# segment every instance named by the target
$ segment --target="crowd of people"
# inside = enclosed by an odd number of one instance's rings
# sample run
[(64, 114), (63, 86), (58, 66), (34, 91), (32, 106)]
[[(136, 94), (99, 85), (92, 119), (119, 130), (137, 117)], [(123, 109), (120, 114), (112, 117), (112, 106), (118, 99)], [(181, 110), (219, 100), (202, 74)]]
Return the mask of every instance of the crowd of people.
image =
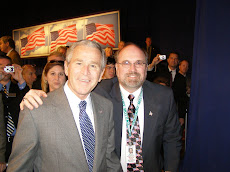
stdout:
[[(146, 37), (146, 46), (142, 48), (132, 43), (119, 42), (117, 52), (112, 47), (108, 47), (104, 50), (97, 43), (85, 40), (74, 43), (71, 47), (61, 46), (47, 57), (47, 62), (41, 75), (36, 74), (36, 65), (25, 64), (15, 49), (14, 40), (9, 36), (3, 36), (0, 40), (0, 47), (1, 51), (0, 58), (0, 114), (0, 172), (5, 170), (10, 171), (119, 171), (178, 171), (180, 159), (181, 141), (189, 101), (190, 89), (190, 80), (187, 74), (190, 63), (186, 60), (181, 60), (178, 52), (169, 52), (166, 60), (160, 59), (161, 53), (157, 48), (153, 47), (151, 37)], [(8, 72), (4, 71), (5, 66), (14, 66), (14, 71)]]

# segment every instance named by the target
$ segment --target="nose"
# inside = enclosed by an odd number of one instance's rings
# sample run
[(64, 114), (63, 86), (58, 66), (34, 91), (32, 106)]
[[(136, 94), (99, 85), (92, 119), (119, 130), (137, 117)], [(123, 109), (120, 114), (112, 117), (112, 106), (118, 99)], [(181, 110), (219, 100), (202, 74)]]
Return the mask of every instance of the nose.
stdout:
[(136, 68), (134, 63), (130, 63), (130, 67), (129, 70), (132, 71), (136, 71)]
[(88, 75), (89, 71), (89, 66), (88, 65), (84, 65), (81, 69), (81, 73), (85, 75)]
[(36, 74), (33, 75), (34, 80), (38, 79), (37, 78)]

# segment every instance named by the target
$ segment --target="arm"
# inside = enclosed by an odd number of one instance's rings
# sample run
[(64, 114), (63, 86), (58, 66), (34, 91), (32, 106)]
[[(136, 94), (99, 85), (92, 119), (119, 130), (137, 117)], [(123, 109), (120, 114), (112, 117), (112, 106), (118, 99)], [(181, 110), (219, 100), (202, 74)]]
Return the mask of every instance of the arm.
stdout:
[(181, 127), (178, 119), (178, 115), (176, 109), (176, 105), (174, 101), (173, 93), (171, 91), (170, 98), (170, 104), (168, 117), (164, 128), (163, 142), (164, 160), (164, 167), (166, 171), (176, 172), (178, 169), (180, 159), (181, 143)]
[[(115, 144), (114, 129), (113, 112), (113, 108), (111, 108), (110, 116), (109, 121), (109, 134), (107, 148), (106, 153), (107, 169), (108, 172), (111, 171), (111, 172), (122, 171), (121, 167), (120, 162), (116, 154), (115, 153)], [(113, 107), (112, 104), (111, 107)]]
[(153, 59), (151, 64), (148, 65), (148, 71), (152, 71), (156, 65), (162, 61), (159, 57), (160, 54), (156, 54), (158, 55)]
[(32, 117), (31, 113), (28, 109), (24, 109), (26, 110), (20, 112), (19, 118), (19, 122), (16, 134), (14, 138), (13, 146), (11, 155), (9, 159), (9, 164), (7, 170), (8, 172), (12, 171), (16, 172), (23, 171), (32, 171), (33, 169), (33, 165), (35, 158), (36, 160), (38, 145), (38, 136), (35, 124)]

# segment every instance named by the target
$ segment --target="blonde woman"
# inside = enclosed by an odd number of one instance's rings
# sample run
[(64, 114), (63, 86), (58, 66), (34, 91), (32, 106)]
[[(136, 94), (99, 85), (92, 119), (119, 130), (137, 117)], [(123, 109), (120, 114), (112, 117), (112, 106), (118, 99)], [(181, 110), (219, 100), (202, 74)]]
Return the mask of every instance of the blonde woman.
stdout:
[(43, 70), (42, 77), (41, 86), (43, 91), (47, 93), (55, 90), (61, 87), (66, 81), (66, 76), (64, 70), (64, 60), (63, 62), (59, 61), (52, 61), (47, 63)]

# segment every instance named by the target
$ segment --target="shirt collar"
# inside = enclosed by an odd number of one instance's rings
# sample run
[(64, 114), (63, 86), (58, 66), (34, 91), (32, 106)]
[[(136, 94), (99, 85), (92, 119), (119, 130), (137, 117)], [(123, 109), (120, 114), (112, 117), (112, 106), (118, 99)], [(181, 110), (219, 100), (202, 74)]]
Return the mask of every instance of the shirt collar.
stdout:
[(176, 69), (172, 70), (169, 68), (169, 65), (168, 68), (169, 72), (176, 72)]
[(13, 50), (13, 48), (10, 50), (9, 51), (6, 55), (8, 56)]
[(122, 93), (123, 98), (128, 99), (128, 96), (131, 94), (135, 96), (133, 97), (137, 98), (133, 100), (137, 100), (137, 99), (141, 92), (142, 87), (138, 88), (135, 92), (131, 93), (130, 93), (127, 91), (119, 84), (120, 89), (121, 91), (121, 95)]
[[(11, 83), (11, 81), (10, 81), (5, 85), (8, 92), (9, 92), (9, 88)], [(3, 84), (0, 83), (0, 92), (2, 90)]]

